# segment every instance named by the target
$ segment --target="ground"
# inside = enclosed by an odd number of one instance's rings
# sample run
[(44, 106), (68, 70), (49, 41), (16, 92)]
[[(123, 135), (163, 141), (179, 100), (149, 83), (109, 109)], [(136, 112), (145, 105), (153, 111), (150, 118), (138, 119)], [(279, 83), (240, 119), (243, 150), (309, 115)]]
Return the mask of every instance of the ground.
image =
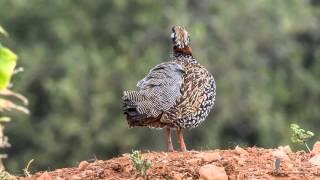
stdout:
[[(142, 154), (145, 159), (149, 159), (152, 163), (150, 168), (147, 173), (147, 179), (201, 179), (203, 174), (199, 173), (199, 170), (206, 165), (211, 164), (220, 167), (230, 180), (237, 179), (294, 179), (298, 180), (307, 179), (320, 179), (320, 166), (310, 162), (310, 159), (317, 155), (313, 153), (307, 153), (303, 151), (296, 152), (292, 152), (288, 147), (275, 149), (266, 149), (254, 147), (250, 148), (244, 148), (236, 147), (235, 149), (229, 150), (190, 151), (186, 152), (145, 152)], [(99, 179), (110, 179), (114, 180), (123, 179), (142, 179), (137, 172), (133, 163), (130, 159), (128, 154), (108, 160), (98, 160), (89, 163), (85, 161), (81, 162), (78, 167), (58, 169), (50, 172), (39, 172), (28, 178), (24, 177), (16, 177), (16, 179), (38, 179), (42, 180), (59, 179), (84, 179), (88, 180)]]

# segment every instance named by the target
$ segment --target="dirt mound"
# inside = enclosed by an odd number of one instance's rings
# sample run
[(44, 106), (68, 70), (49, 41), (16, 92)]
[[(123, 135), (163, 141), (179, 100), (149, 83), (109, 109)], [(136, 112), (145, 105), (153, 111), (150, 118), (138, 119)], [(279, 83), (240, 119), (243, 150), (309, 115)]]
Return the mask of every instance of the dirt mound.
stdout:
[[(151, 152), (143, 153), (143, 157), (150, 160), (152, 163), (150, 168), (147, 173), (147, 179), (200, 179), (199, 169), (206, 165), (211, 164), (225, 171), (229, 179), (306, 179), (320, 179), (320, 166), (310, 163), (309, 160), (316, 155), (302, 151), (294, 153), (287, 149), (265, 149), (253, 147), (243, 149), (238, 147), (232, 150), (220, 150), (177, 152)], [(130, 159), (129, 154), (125, 154), (121, 157), (115, 158), (106, 161), (100, 160), (91, 163), (81, 162), (78, 167), (58, 169), (50, 172), (38, 172), (29, 178), (19, 177), (16, 179), (75, 179), (84, 179), (88, 180), (93, 179), (111, 179), (115, 180), (122, 179), (142, 179), (137, 172), (133, 163)]]

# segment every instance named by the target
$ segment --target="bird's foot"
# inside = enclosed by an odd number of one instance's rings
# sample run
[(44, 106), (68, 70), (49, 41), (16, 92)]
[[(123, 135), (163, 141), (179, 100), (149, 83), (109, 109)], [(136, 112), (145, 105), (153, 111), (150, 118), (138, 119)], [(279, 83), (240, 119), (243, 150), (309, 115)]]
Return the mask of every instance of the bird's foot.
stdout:
[(187, 149), (185, 145), (184, 147), (180, 147), (180, 151), (183, 152), (187, 152)]
[(169, 146), (168, 151), (169, 152), (175, 152), (175, 151), (172, 146), (171, 149)]
[(183, 136), (182, 131), (181, 129), (178, 129), (178, 140), (180, 147), (180, 151), (182, 152), (186, 152), (187, 150), (184, 140)]
[(172, 138), (171, 135), (172, 137), (171, 130), (170, 128), (167, 128), (167, 142), (168, 152), (174, 152), (174, 150), (172, 142)]

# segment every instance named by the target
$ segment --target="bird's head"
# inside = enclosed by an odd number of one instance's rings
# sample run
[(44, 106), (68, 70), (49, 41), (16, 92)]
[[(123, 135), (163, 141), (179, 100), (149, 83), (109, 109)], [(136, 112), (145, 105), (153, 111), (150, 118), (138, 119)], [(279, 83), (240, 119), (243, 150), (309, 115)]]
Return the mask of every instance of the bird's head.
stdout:
[(171, 37), (173, 45), (173, 49), (175, 54), (179, 53), (181, 54), (192, 55), (191, 42), (190, 36), (189, 34), (184, 27), (180, 26), (173, 26), (172, 28), (172, 32)]

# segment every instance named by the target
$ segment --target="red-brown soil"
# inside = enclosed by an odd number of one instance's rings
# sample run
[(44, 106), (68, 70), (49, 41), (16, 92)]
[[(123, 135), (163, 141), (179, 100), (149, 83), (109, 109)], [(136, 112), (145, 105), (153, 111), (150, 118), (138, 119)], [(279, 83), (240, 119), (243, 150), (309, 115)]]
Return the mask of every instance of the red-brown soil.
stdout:
[[(280, 167), (276, 172), (275, 164), (276, 158), (273, 153), (276, 149), (267, 149), (252, 147), (254, 148), (239, 148), (231, 150), (219, 150), (178, 152), (151, 152), (143, 153), (144, 158), (151, 160), (152, 164), (148, 172), (147, 179), (200, 179), (199, 168), (207, 164), (213, 164), (220, 167), (224, 167), (229, 179), (291, 179), (299, 180), (308, 179), (312, 180), (320, 179), (320, 166), (313, 165), (308, 161), (313, 155), (302, 151), (296, 152), (286, 152), (287, 157), (281, 160)], [(78, 167), (58, 169), (50, 172), (39, 172), (28, 178), (22, 177), (16, 179), (38, 179), (42, 180), (47, 179), (84, 179), (88, 180), (99, 179), (110, 179), (114, 180), (123, 179), (142, 179), (137, 173), (133, 163), (130, 159), (128, 154), (124, 154), (123, 156), (104, 161), (100, 160), (90, 163), (82, 162)]]

